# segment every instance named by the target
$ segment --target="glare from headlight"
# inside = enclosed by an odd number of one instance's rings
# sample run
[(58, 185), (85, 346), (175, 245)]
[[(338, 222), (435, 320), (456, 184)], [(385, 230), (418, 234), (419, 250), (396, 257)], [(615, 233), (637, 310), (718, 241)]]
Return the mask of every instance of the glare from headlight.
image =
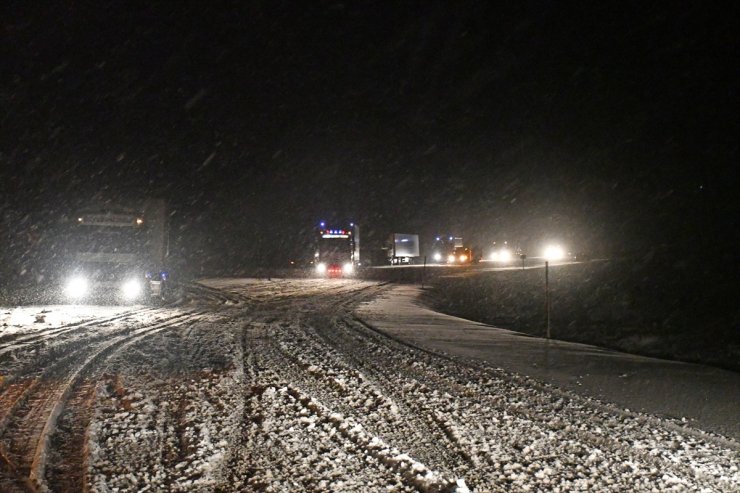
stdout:
[(442, 255), (439, 253), (435, 253), (433, 256), (434, 261), (439, 262), (442, 260)]
[(122, 287), (122, 293), (125, 299), (133, 299), (137, 297), (141, 294), (142, 288), (141, 283), (137, 280), (133, 279), (126, 282)]
[(559, 246), (555, 245), (551, 245), (546, 247), (543, 255), (546, 260), (562, 260), (565, 256), (565, 252), (563, 248)]
[(353, 264), (348, 262), (343, 265), (343, 273), (346, 274), (351, 274), (354, 270), (354, 268)]
[(316, 265), (316, 272), (320, 274), (324, 274), (326, 272), (327, 268), (326, 264), (322, 262)]
[(65, 287), (65, 294), (71, 298), (80, 298), (84, 297), (87, 293), (88, 289), (88, 284), (87, 280), (83, 277), (74, 277), (68, 281)]
[(498, 260), (501, 262), (507, 262), (511, 261), (512, 257), (512, 255), (510, 251), (506, 249), (501, 249), (499, 252), (498, 256)]
[(457, 260), (456, 259), (455, 255), (452, 255), (452, 254), (448, 256), (448, 261), (449, 263), (453, 263)]

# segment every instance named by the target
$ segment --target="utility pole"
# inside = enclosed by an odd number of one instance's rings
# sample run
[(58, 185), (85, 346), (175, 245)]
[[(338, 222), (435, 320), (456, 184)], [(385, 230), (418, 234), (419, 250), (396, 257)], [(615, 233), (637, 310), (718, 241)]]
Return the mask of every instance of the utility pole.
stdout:
[(546, 305), (546, 336), (548, 340), (551, 338), (550, 307), (550, 301), (549, 278), (549, 261), (545, 261), (545, 283)]

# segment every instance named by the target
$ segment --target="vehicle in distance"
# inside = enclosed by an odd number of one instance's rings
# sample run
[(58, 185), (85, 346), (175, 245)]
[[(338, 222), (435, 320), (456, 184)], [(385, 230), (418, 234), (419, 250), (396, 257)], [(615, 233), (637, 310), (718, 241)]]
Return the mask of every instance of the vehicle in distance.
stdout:
[(420, 257), (419, 240), (418, 234), (407, 234), (395, 233), (390, 236), (388, 242), (389, 246), (388, 250), (389, 256), (389, 261), (392, 265), (407, 264), (413, 264)]
[(347, 228), (326, 227), (325, 223), (321, 223), (320, 227), (316, 230), (314, 259), (316, 274), (332, 278), (344, 277), (352, 275), (359, 261), (359, 227), (353, 223)]
[(71, 302), (101, 301), (117, 303), (146, 302), (160, 301), (164, 297), (169, 274), (165, 267), (168, 246), (166, 209), (164, 200), (151, 199), (134, 206), (127, 204), (92, 206), (83, 209), (73, 216), (65, 233), (65, 261), (62, 268), (63, 283), (61, 289), (64, 299)]
[(447, 263), (454, 262), (455, 249), (463, 246), (463, 238), (450, 235), (440, 235), (435, 237), (431, 250), (431, 261), (435, 263)]
[(474, 260), (473, 255), (473, 251), (468, 247), (459, 246), (455, 248), (452, 253), (448, 258), (448, 263), (453, 264), (471, 264)]
[(487, 260), (488, 260), (504, 264), (510, 263), (519, 258), (521, 252), (516, 248), (512, 248), (507, 240), (499, 243), (498, 244), (495, 240), (492, 245), (492, 249), (488, 255)]

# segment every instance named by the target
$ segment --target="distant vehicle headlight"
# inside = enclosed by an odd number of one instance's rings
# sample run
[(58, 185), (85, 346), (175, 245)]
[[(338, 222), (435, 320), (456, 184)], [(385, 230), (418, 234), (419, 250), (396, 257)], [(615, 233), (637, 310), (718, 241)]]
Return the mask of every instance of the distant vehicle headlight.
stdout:
[(326, 273), (327, 267), (327, 266), (325, 263), (321, 262), (316, 265), (316, 272), (320, 274), (322, 274)]
[(81, 276), (77, 276), (70, 279), (65, 286), (64, 291), (68, 297), (78, 299), (83, 297), (87, 294), (88, 290), (88, 280)]
[(348, 262), (343, 265), (343, 269), (342, 270), (344, 274), (350, 274), (354, 271), (354, 267), (353, 264)]
[(434, 261), (439, 262), (442, 260), (442, 255), (439, 253), (435, 253), (433, 256)]
[(502, 249), (501, 251), (500, 249), (498, 256), (498, 260), (501, 262), (508, 262), (512, 260), (512, 255), (510, 251), (506, 249)]
[(448, 256), (448, 261), (449, 263), (453, 263), (457, 260), (456, 259), (455, 255), (452, 255), (452, 254)]
[(462, 256), (461, 254), (459, 258), (460, 262), (466, 262), (468, 260), (468, 256), (464, 254)]
[(122, 293), (125, 299), (131, 300), (137, 297), (141, 294), (142, 290), (142, 285), (138, 280), (132, 279), (124, 283), (122, 287)]
[(551, 245), (546, 247), (544, 251), (543, 256), (548, 260), (562, 260), (565, 256), (565, 252), (563, 248), (559, 246), (555, 245)]

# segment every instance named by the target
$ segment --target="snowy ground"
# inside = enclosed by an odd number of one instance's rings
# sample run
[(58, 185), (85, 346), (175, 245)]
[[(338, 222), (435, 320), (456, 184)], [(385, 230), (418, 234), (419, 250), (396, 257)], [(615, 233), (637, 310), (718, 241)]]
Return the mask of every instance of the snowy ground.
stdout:
[(208, 280), (179, 306), (160, 308), (128, 307), (123, 309), (46, 307), (1, 310), (7, 320), (23, 321), (0, 327), (0, 491), (23, 491), (48, 488), (55, 491), (339, 491), (735, 491), (740, 487), (737, 444), (648, 415), (626, 412), (478, 362), (436, 355), (380, 334), (354, 314), (357, 306), (389, 291), (393, 286), (350, 280), (231, 280)]
[(402, 285), (393, 288), (374, 300), (359, 307), (358, 313), (362, 319), (386, 334), (422, 347), (468, 359), (473, 358), (521, 375), (531, 376), (541, 381), (635, 411), (675, 418), (682, 423), (688, 421), (694, 427), (740, 440), (740, 374), (712, 367), (633, 355), (587, 345), (535, 337), (439, 313), (427, 308), (420, 300), (423, 292), (418, 286)]

